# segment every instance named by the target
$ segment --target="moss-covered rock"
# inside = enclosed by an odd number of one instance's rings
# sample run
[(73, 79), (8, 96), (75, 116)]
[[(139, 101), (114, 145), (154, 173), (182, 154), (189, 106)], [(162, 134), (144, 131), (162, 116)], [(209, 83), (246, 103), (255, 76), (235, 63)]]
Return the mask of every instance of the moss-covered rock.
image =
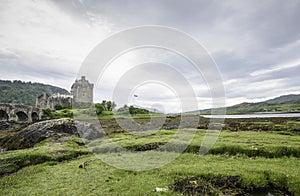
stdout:
[[(8, 135), (0, 139), (0, 148), (7, 150), (14, 150), (28, 148), (32, 147), (43, 140), (58, 134), (58, 135), (75, 134), (79, 133), (81, 137), (89, 139), (95, 139), (101, 137), (104, 135), (89, 123), (76, 121), (72, 120), (74, 119), (65, 118), (63, 119), (49, 120), (35, 123), (26, 127), (22, 130), (13, 135)], [(78, 133), (77, 131), (78, 128)]]

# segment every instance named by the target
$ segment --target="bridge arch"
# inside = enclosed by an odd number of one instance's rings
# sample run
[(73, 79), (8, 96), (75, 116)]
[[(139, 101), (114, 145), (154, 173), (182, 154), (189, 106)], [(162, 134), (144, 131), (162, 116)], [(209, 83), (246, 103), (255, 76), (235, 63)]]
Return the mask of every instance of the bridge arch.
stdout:
[(4, 110), (0, 110), (0, 121), (8, 121), (9, 117), (6, 111)]
[(23, 111), (19, 111), (15, 113), (17, 117), (17, 121), (28, 121), (29, 119), (28, 120), (28, 115)]
[(43, 114), (43, 110), (39, 108), (30, 106), (23, 105), (19, 105), (4, 103), (0, 103), (0, 121), (15, 121), (15, 120), (19, 121), (34, 122), (40, 120), (41, 120)]
[(32, 121), (35, 122), (39, 120), (39, 116), (37, 112), (32, 112), (31, 117)]

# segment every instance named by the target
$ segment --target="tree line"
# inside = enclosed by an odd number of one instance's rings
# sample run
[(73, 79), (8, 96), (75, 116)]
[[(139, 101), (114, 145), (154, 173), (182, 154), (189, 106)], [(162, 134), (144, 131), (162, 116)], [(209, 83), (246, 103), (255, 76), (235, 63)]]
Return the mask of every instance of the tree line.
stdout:
[(67, 90), (57, 87), (49, 85), (39, 83), (25, 82), (18, 80), (11, 81), (7, 80), (0, 80), (0, 103), (22, 104), (24, 105), (35, 106), (36, 97), (40, 95), (45, 92), (50, 95), (55, 94), (53, 93), (68, 94), (70, 93)]

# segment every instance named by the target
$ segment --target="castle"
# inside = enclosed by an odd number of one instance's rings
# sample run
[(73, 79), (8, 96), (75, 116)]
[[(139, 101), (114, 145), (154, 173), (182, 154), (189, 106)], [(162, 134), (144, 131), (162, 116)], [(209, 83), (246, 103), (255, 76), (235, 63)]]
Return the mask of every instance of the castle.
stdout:
[(50, 96), (46, 93), (44, 93), (40, 95), (36, 98), (36, 107), (44, 109), (45, 108), (55, 109), (57, 106), (68, 107), (72, 107), (72, 105), (77, 104), (84, 104), (84, 105), (93, 103), (93, 91), (94, 85), (90, 83), (86, 80), (85, 76), (82, 76), (81, 79), (75, 81), (71, 87), (71, 94), (62, 94), (56, 93)]

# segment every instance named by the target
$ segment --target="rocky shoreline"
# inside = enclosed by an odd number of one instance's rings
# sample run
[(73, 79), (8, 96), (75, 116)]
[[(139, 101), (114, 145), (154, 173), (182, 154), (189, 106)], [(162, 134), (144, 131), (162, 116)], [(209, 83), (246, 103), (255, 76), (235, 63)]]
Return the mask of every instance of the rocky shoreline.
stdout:
[[(82, 138), (90, 140), (96, 139), (102, 137), (106, 134), (122, 133), (128, 131), (142, 131), (164, 129), (168, 130), (173, 129), (177, 129), (178, 127), (187, 128), (207, 129), (210, 125), (210, 119), (192, 115), (184, 118), (186, 119), (182, 122), (181, 116), (171, 116), (164, 119), (157, 118), (149, 119), (130, 119), (122, 118), (117, 120), (115, 119), (107, 119), (80, 121), (75, 120), (68, 118), (49, 120), (37, 122), (32, 124), (19, 122), (0, 122), (0, 150), (3, 151), (20, 149), (32, 147), (39, 142), (56, 134), (62, 135), (69, 134), (76, 134)], [(285, 118), (277, 118), (233, 119), (225, 119), (224, 124), (222, 124), (222, 128), (236, 132), (241, 131), (287, 131), (296, 134), (300, 134), (298, 124), (294, 124), (288, 123), (292, 120), (296, 122), (300, 122), (300, 118), (290, 117)]]
[(81, 137), (88, 139), (95, 139), (103, 136), (103, 133), (95, 127), (89, 123), (85, 122), (77, 121), (72, 120), (74, 119), (66, 118), (62, 118), (64, 119), (47, 120), (28, 125), (29, 124), (9, 123), (3, 123), (4, 131), (2, 128), (2, 133), (6, 133), (0, 137), (0, 148), (2, 151), (13, 150), (28, 148), (32, 147), (36, 144), (42, 141), (55, 135), (63, 136), (64, 135), (80, 134)]

